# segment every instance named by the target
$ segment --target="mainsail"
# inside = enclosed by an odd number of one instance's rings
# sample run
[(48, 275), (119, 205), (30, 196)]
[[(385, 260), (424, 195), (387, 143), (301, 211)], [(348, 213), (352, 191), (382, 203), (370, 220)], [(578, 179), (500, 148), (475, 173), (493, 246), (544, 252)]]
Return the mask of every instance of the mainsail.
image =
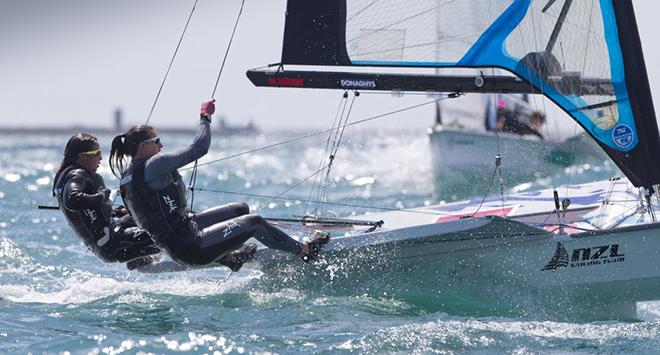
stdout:
[(516, 76), (482, 76), (478, 77), (320, 71), (252, 70), (247, 76), (258, 86), (417, 91), (512, 92), (543, 94), (569, 114), (592, 136), (635, 185), (647, 187), (660, 183), (660, 165), (654, 160), (660, 153), (660, 140), (638, 32), (631, 0), (288, 0), (281, 65), (370, 67), (501, 68)]

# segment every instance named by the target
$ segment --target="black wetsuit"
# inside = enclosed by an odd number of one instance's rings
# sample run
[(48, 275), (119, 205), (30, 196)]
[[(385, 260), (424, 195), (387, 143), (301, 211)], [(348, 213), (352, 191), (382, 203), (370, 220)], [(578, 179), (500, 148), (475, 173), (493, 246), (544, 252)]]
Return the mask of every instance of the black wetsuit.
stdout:
[(532, 128), (528, 125), (518, 120), (519, 113), (503, 109), (498, 109), (497, 115), (499, 120), (503, 121), (503, 126), (501, 131), (507, 133), (511, 133), (521, 135), (532, 135), (536, 136), (543, 141), (543, 136), (539, 132)]
[(62, 172), (56, 184), (55, 193), (61, 210), (70, 226), (87, 247), (96, 255), (105, 262), (126, 262), (131, 260), (160, 252), (146, 232), (137, 227), (131, 216), (127, 214), (118, 219), (112, 216), (118, 212), (112, 210), (112, 204), (106, 197), (104, 191), (106, 187), (101, 176), (95, 173), (90, 172), (77, 165), (73, 165)]
[(175, 261), (191, 266), (208, 264), (216, 261), (238, 248), (250, 238), (255, 237), (266, 246), (294, 253), (301, 253), (302, 244), (270, 224), (257, 214), (249, 214), (249, 207), (245, 204), (241, 203), (215, 207), (198, 213), (188, 213), (185, 192), (185, 186), (177, 169), (198, 159), (207, 153), (210, 145), (209, 121), (200, 117), (200, 128), (192, 145), (172, 152), (159, 153), (146, 160), (134, 159), (122, 176), (120, 188), (125, 204), (139, 226), (147, 230), (158, 246), (166, 250)]

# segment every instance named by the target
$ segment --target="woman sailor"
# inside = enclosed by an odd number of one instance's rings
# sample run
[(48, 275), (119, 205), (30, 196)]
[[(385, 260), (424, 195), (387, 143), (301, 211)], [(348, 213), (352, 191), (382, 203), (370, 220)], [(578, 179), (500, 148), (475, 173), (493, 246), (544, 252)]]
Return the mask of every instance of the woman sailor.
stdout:
[[(121, 177), (120, 190), (125, 203), (138, 225), (147, 230), (158, 246), (165, 250), (178, 263), (193, 267), (218, 262), (226, 265), (233, 264), (237, 269), (255, 253), (256, 247), (252, 244), (242, 245), (253, 236), (265, 246), (297, 254), (305, 261), (315, 258), (329, 239), (329, 235), (321, 234), (304, 243), (298, 242), (257, 214), (250, 214), (246, 203), (236, 203), (216, 207), (197, 213), (190, 213), (186, 208), (185, 185), (177, 169), (198, 159), (208, 152), (211, 140), (210, 129), (211, 116), (215, 111), (214, 100), (202, 103), (197, 135), (190, 146), (161, 154), (162, 145), (155, 129), (148, 125), (134, 126), (125, 133), (113, 138), (110, 156), (110, 167), (114, 174)], [(130, 157), (130, 165), (124, 169), (126, 157)]]
[(102, 260), (106, 262), (127, 262), (127, 268), (132, 269), (152, 262), (150, 255), (159, 253), (160, 249), (156, 247), (146, 232), (136, 227), (132, 219), (125, 208), (112, 209), (112, 203), (108, 198), (111, 191), (106, 188), (102, 177), (96, 173), (102, 158), (97, 138), (87, 134), (81, 133), (71, 137), (67, 143), (64, 153), (64, 157), (55, 176), (53, 188), (53, 195), (57, 198), (59, 206), (67, 221), (76, 234), (91, 251)]

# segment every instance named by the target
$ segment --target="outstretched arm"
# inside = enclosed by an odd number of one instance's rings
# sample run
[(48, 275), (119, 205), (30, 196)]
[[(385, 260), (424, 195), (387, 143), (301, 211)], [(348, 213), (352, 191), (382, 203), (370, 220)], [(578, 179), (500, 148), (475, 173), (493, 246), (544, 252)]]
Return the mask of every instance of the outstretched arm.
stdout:
[(200, 118), (199, 129), (192, 144), (187, 147), (168, 152), (156, 154), (146, 162), (145, 171), (145, 179), (149, 186), (155, 189), (164, 188), (170, 181), (170, 176), (172, 172), (204, 156), (209, 150), (211, 140), (210, 127), (210, 118), (215, 109), (212, 101), (203, 103)]

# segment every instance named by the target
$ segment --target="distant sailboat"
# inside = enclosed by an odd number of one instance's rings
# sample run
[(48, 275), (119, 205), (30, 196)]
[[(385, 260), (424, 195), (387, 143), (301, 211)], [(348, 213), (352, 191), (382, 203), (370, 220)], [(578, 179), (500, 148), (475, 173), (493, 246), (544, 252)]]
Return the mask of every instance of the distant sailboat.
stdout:
[[(456, 99), (442, 102), (438, 104), (435, 123), (428, 129), (434, 179), (436, 183), (435, 191), (439, 198), (447, 200), (483, 194), (492, 183), (490, 178), (495, 167), (495, 156), (500, 155), (503, 180), (510, 187), (550, 175), (570, 165), (596, 163), (606, 160), (607, 156), (598, 146), (581, 128), (574, 127), (570, 133), (557, 136), (546, 136), (550, 134), (549, 124), (556, 128), (561, 123), (561, 119), (569, 120), (552, 111), (548, 114), (539, 111), (537, 107), (527, 99), (527, 95), (507, 94), (485, 95), (471, 94)], [(493, 152), (489, 156), (483, 152)]]
[(242, 125), (235, 125), (229, 124), (225, 117), (220, 117), (219, 121), (218, 119), (217, 133), (221, 135), (246, 135), (244, 136), (256, 135), (260, 133), (260, 131), (253, 121), (249, 121)]

